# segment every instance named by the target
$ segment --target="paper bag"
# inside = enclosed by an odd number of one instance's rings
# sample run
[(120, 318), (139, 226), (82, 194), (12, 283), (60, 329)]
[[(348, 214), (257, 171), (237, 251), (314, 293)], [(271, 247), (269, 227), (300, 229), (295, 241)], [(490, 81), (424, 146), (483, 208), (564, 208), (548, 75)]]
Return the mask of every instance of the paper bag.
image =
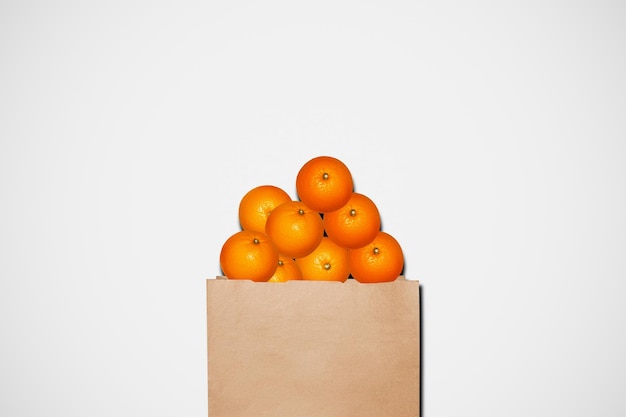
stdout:
[(352, 279), (345, 282), (291, 281), (283, 283), (262, 283), (219, 277), (207, 280), (208, 398), (208, 417), (418, 417), (420, 412), (420, 348), (419, 283), (399, 277), (396, 281), (387, 283), (361, 284)]

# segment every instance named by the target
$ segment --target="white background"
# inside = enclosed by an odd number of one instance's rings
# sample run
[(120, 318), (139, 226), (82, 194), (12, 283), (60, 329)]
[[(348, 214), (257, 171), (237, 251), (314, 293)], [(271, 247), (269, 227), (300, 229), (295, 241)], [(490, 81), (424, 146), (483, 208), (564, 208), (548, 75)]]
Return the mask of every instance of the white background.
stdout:
[(309, 158), (327, 153), (344, 161), (353, 173), (356, 189), (373, 199), (381, 212), (384, 230), (397, 237), (405, 252), (407, 277), (421, 280), (423, 316), (423, 416), (626, 415), (626, 304), (626, 116), (626, 8), (622, 2), (599, 1), (459, 2), (359, 1), (213, 1), (131, 2), (5, 1), (0, 6), (0, 413), (4, 416), (206, 416), (205, 280), (219, 275), (219, 251), (226, 238), (238, 229), (236, 209), (243, 194), (257, 184), (276, 184), (295, 196), (295, 175)]

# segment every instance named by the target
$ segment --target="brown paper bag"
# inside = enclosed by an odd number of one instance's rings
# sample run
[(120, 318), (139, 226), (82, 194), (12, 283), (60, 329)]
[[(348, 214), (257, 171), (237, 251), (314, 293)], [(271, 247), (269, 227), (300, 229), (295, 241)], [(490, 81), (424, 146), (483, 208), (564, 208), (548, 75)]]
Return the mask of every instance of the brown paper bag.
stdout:
[(208, 417), (418, 417), (420, 412), (420, 352), (419, 283), (399, 277), (394, 283), (361, 284), (351, 279), (345, 282), (291, 281), (284, 283), (257, 283), (245, 280), (232, 280), (219, 277), (207, 280), (208, 396)]

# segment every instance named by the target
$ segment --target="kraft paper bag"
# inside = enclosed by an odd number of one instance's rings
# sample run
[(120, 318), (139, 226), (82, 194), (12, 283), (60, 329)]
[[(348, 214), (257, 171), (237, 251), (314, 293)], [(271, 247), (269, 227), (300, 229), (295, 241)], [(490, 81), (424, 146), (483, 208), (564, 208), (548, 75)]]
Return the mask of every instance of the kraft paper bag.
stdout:
[(420, 334), (419, 283), (401, 277), (390, 283), (362, 284), (350, 279), (345, 282), (292, 281), (281, 283), (262, 283), (218, 277), (207, 281), (208, 399), (208, 417), (418, 417), (420, 412)]

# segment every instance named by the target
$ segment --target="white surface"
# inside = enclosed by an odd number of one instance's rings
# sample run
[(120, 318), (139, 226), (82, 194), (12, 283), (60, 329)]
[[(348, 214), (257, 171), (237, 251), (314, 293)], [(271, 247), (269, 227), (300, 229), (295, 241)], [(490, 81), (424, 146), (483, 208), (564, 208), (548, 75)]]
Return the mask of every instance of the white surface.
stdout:
[(625, 6), (617, 2), (397, 2), (90, 2), (9, 2), (0, 5), (0, 414), (7, 416), (206, 416), (205, 319), (204, 280), (219, 274), (219, 251), (224, 240), (238, 228), (236, 210), (240, 196), (260, 183), (279, 185), (294, 195), (296, 170), (308, 159), (323, 153), (339, 157), (352, 169), (357, 189), (375, 200), (383, 216), (383, 229), (397, 237), (406, 252), (406, 276), (423, 282), (423, 416), (624, 415), (626, 287), (626, 111)]

